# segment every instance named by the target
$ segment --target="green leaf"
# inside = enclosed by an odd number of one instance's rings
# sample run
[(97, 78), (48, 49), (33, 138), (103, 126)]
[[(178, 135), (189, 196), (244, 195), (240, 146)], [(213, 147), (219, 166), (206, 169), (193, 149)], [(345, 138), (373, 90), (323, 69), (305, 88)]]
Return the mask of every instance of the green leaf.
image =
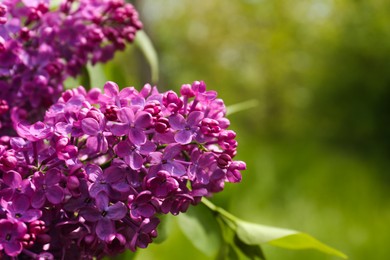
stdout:
[(243, 102), (228, 106), (227, 109), (227, 115), (229, 115), (246, 110), (253, 108), (258, 106), (259, 104), (258, 100), (252, 99), (253, 100), (248, 100)]
[(81, 74), (79, 79), (80, 83), (87, 91), (91, 89), (91, 80), (88, 68), (85, 66), (84, 66), (81, 71)]
[(304, 249), (314, 249), (328, 254), (335, 255), (342, 258), (347, 259), (346, 255), (339, 251), (322, 243), (310, 235), (293, 230), (273, 227), (251, 223), (239, 220), (236, 224), (237, 224), (237, 234), (240, 239), (246, 244), (251, 245), (257, 245), (267, 243), (273, 246), (289, 249), (295, 250)]
[(177, 219), (179, 226), (187, 238), (192, 242), (195, 247), (205, 254), (209, 256), (216, 255), (221, 244), (221, 237), (220, 232), (217, 221), (214, 216), (206, 207), (202, 205), (198, 205), (197, 207), (192, 207), (184, 214), (180, 214)]
[(153, 238), (153, 243), (159, 244), (160, 243), (164, 242), (167, 238), (169, 234), (170, 230), (172, 230), (172, 217), (174, 216), (167, 214), (159, 215), (160, 223), (157, 228), (157, 231), (158, 235), (154, 240)]
[(151, 79), (152, 83), (157, 83), (158, 81), (159, 72), (158, 59), (157, 53), (150, 39), (146, 33), (142, 30), (137, 32), (135, 39), (135, 44), (141, 51), (149, 64), (151, 72)]
[(104, 65), (99, 63), (92, 66), (93, 65), (88, 64), (87, 68), (90, 73), (91, 76), (92, 74), (91, 81), (91, 86), (93, 87), (97, 87), (103, 90), (104, 85), (108, 80), (106, 74), (104, 70)]
[(331, 247), (324, 244), (308, 234), (296, 232), (298, 233), (291, 235), (270, 241), (268, 244), (275, 246), (284, 248), (297, 250), (302, 249), (315, 249), (322, 252), (340, 257), (345, 259), (349, 258), (345, 254)]
[(240, 259), (239, 255), (238, 255), (236, 250), (232, 244), (228, 243), (223, 243), (220, 248), (218, 254), (215, 259), (218, 260), (236, 260)]
[(260, 246), (258, 245), (249, 245), (245, 243), (239, 238), (237, 234), (236, 235), (234, 238), (234, 243), (239, 250), (246, 256), (250, 259), (257, 260), (264, 260), (266, 259), (262, 250)]

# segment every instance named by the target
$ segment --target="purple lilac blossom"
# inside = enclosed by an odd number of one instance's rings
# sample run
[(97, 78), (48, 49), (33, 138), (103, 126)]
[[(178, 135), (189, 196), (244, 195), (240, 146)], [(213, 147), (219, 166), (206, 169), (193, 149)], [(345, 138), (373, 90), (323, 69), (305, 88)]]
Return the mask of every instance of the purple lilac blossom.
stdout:
[(47, 110), (44, 120), (30, 124), (17, 124), (16, 130), (20, 137), (2, 138), (0, 144), (0, 256), (9, 257), (57, 259), (100, 259), (105, 256), (118, 254), (127, 249), (134, 251), (138, 248), (145, 248), (157, 236), (158, 214), (178, 214), (199, 203), (201, 198), (223, 190), (225, 183), (235, 183), (241, 181), (241, 173), (246, 167), (244, 162), (234, 160), (237, 150), (236, 134), (228, 129), (229, 123), (225, 116), (226, 109), (222, 100), (217, 98), (215, 91), (206, 91), (206, 84), (197, 81), (192, 84), (184, 84), (179, 95), (172, 91), (162, 93), (148, 84), (140, 91), (132, 87), (124, 88), (121, 92), (114, 82), (106, 82), (103, 93), (95, 89), (87, 91), (81, 87), (64, 92), (56, 103)]
[(82, 73), (83, 68), (89, 63), (93, 65), (97, 63), (106, 62), (111, 59), (116, 51), (124, 49), (126, 43), (133, 42), (136, 32), (142, 28), (142, 24), (138, 18), (138, 13), (132, 5), (122, 0), (60, 0), (57, 7), (52, 7), (54, 1), (46, 0), (27, 1), (23, 0), (2, 0), (0, 6), (0, 135), (14, 135), (16, 126), (21, 121), (33, 122), (42, 119), (46, 109), (58, 99), (63, 89), (64, 81), (69, 77), (75, 77)]

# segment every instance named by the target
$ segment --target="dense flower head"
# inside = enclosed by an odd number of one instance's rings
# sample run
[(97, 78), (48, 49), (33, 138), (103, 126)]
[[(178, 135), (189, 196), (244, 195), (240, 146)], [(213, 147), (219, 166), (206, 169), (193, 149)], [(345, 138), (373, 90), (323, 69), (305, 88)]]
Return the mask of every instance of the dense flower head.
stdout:
[(16, 128), (19, 137), (12, 138), (0, 148), (0, 248), (6, 256), (45, 257), (49, 259), (86, 259), (118, 254), (126, 249), (134, 251), (138, 248), (145, 248), (157, 236), (158, 214), (178, 214), (187, 210), (189, 206), (198, 204), (203, 197), (222, 191), (226, 182), (240, 182), (241, 176), (240, 171), (246, 168), (245, 163), (233, 160), (237, 147), (236, 135), (232, 130), (228, 130), (229, 120), (225, 117), (226, 109), (223, 102), (214, 91), (207, 91), (204, 82), (197, 81), (192, 84), (183, 85), (179, 95), (172, 91), (160, 93), (157, 88), (146, 84), (139, 92), (133, 87), (127, 87), (120, 90), (114, 82), (106, 82), (102, 93), (96, 88), (88, 92), (82, 87), (64, 92), (57, 102), (47, 110), (44, 120), (30, 125), (19, 123)]
[(63, 84), (66, 78), (79, 75), (88, 62), (92, 64), (109, 61), (116, 51), (124, 49), (125, 43), (133, 41), (137, 30), (141, 29), (142, 25), (138, 18), (138, 14), (134, 7), (123, 0), (61, 0), (57, 7), (53, 7), (50, 0), (2, 0), (0, 6), (0, 134), (12, 134), (17, 123), (22, 120), (36, 121), (42, 120), (45, 110), (57, 100), (63, 90)]

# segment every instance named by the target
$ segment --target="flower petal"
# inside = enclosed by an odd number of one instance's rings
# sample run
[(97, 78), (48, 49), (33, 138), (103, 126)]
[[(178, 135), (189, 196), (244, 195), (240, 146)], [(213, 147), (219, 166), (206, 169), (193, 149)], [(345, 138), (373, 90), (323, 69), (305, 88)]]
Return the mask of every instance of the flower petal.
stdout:
[(138, 113), (137, 112), (134, 124), (137, 128), (146, 128), (150, 126), (152, 122), (152, 116), (148, 113), (144, 111), (142, 111)]
[(4, 243), (4, 250), (6, 254), (7, 255), (13, 257), (14, 257), (20, 254), (22, 250), (22, 244), (20, 242), (14, 241), (6, 243)]
[(177, 142), (184, 145), (190, 143), (192, 140), (193, 133), (189, 130), (181, 130), (176, 133), (174, 138), (176, 142)]
[(203, 119), (204, 115), (204, 113), (199, 111), (194, 111), (190, 113), (187, 120), (188, 125), (193, 126), (198, 125), (201, 120)]
[(99, 131), (99, 124), (95, 119), (91, 118), (86, 118), (81, 121), (82, 130), (83, 130), (85, 134), (87, 134), (91, 136), (96, 136)]
[(3, 174), (3, 180), (5, 184), (13, 188), (17, 188), (21, 185), (22, 181), (22, 177), (21, 176), (18, 172), (14, 171), (8, 171)]
[(128, 209), (123, 202), (118, 202), (113, 205), (108, 207), (106, 217), (113, 220), (119, 220), (123, 218), (124, 218), (128, 211)]
[(40, 208), (45, 204), (46, 200), (45, 192), (44, 191), (40, 189), (35, 192), (32, 197), (31, 202), (32, 207), (36, 208)]
[(51, 186), (55, 185), (59, 183), (61, 179), (61, 173), (58, 169), (54, 168), (55, 169), (50, 169), (50, 170), (46, 172), (45, 177), (45, 181), (47, 186)]
[(130, 155), (124, 158), (125, 161), (132, 169), (137, 170), (141, 168), (143, 163), (143, 157), (138, 153), (134, 151), (135, 152), (130, 153)]
[(46, 192), (46, 196), (49, 201), (53, 204), (57, 204), (61, 203), (64, 197), (64, 193), (63, 189), (58, 186), (53, 186), (49, 188), (48, 188)]
[(111, 132), (116, 136), (122, 136), (128, 133), (129, 129), (129, 125), (125, 123), (113, 123), (110, 128)]
[(118, 144), (115, 148), (116, 153), (118, 156), (123, 158), (129, 155), (131, 150), (131, 147), (129, 143), (124, 141), (122, 141), (118, 143)]
[(100, 212), (95, 208), (93, 207), (83, 207), (82, 209), (81, 207), (79, 214), (88, 221), (94, 222), (98, 221), (101, 216)]
[(180, 114), (175, 114), (169, 117), (169, 123), (172, 129), (177, 130), (181, 130), (185, 128), (186, 122), (185, 118)]
[(146, 137), (145, 133), (141, 130), (136, 128), (130, 128), (129, 135), (129, 137), (130, 141), (136, 145), (141, 145), (145, 143), (146, 141)]
[(133, 123), (135, 119), (135, 117), (134, 113), (132, 109), (128, 107), (124, 107), (119, 110), (117, 114), (120, 121), (124, 123)]
[(106, 241), (110, 238), (111, 235), (114, 235), (115, 231), (114, 222), (111, 220), (106, 218), (102, 218), (97, 222), (96, 229), (96, 233), (97, 235), (101, 240)]
[(104, 87), (104, 91), (105, 95), (109, 96), (110, 97), (114, 97), (118, 95), (119, 93), (119, 89), (118, 85), (115, 82), (109, 81), (105, 83)]

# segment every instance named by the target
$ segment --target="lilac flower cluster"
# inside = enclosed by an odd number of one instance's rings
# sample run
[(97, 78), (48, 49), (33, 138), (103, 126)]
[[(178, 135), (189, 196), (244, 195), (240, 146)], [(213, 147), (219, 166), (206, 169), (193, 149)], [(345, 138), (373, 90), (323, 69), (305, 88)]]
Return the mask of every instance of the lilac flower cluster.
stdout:
[(62, 0), (55, 10), (50, 10), (50, 0), (2, 0), (0, 6), (0, 134), (12, 134), (16, 123), (26, 119), (31, 122), (42, 120), (45, 110), (57, 100), (63, 90), (63, 83), (66, 78), (78, 76), (89, 61), (93, 64), (110, 60), (116, 51), (125, 49), (125, 43), (133, 41), (136, 33), (143, 25), (138, 18), (138, 14), (134, 7), (123, 0)]
[(48, 109), (43, 122), (37, 122), (31, 125), (18, 124), (17, 129), (19, 136), (6, 140), (0, 146), (0, 249), (5, 257), (23, 256), (47, 259), (87, 259), (120, 253), (127, 248), (134, 251), (138, 248), (144, 248), (157, 236), (158, 214), (178, 214), (187, 210), (189, 206), (198, 204), (203, 196), (209, 196), (222, 190), (226, 182), (240, 182), (241, 176), (240, 171), (246, 169), (245, 162), (232, 160), (236, 154), (237, 143), (235, 132), (228, 130), (229, 122), (225, 115), (226, 109), (222, 100), (218, 99), (215, 91), (207, 91), (204, 83), (197, 81), (192, 84), (182, 85), (179, 96), (171, 90), (161, 94), (157, 88), (147, 84), (139, 91), (130, 86), (120, 90), (114, 82), (106, 82), (103, 93), (98, 89), (93, 89), (88, 92), (82, 87), (64, 92), (58, 101)]

